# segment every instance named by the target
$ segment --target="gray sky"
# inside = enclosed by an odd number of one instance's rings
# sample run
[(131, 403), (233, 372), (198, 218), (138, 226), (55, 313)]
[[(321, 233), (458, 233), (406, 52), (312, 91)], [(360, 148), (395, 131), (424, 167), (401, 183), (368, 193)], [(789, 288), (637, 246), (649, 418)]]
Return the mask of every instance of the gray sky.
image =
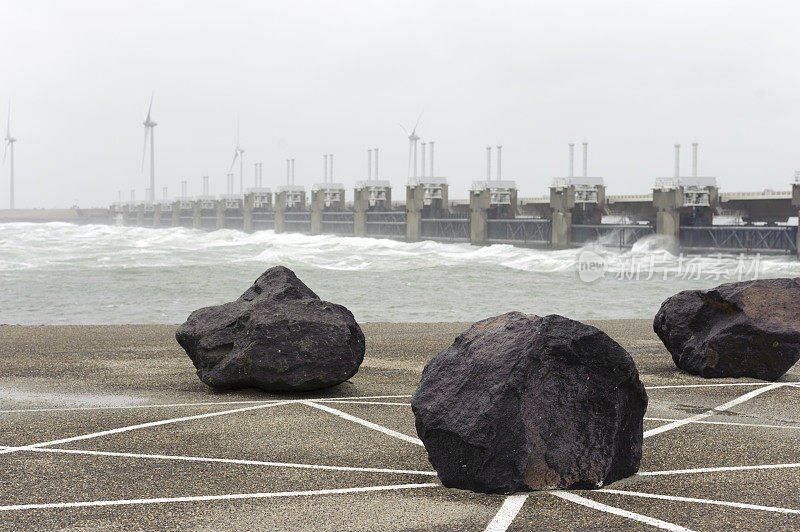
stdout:
[[(407, 140), (397, 123), (412, 124), (424, 110), (418, 132), (424, 140), (436, 140), (436, 174), (448, 176), (452, 197), (466, 197), (470, 181), (484, 178), (485, 145), (503, 144), (503, 178), (516, 179), (522, 196), (544, 195), (552, 176), (567, 174), (567, 143), (589, 141), (589, 174), (605, 176), (609, 194), (646, 193), (656, 176), (672, 175), (672, 144), (683, 144), (682, 173), (689, 174), (691, 141), (700, 142), (699, 174), (717, 176), (724, 191), (788, 189), (795, 169), (800, 169), (800, 67), (800, 3), (792, 1), (534, 2), (340, 1), (336, 2), (80, 1), (3, 0), (0, 10), (0, 102), (12, 101), (12, 130), (16, 143), (17, 207), (106, 205), (134, 187), (142, 200), (148, 175), (141, 172), (143, 122), (151, 90), (155, 92), (157, 198), (165, 185), (176, 196), (181, 179), (189, 179), (189, 194), (199, 194), (201, 175), (210, 175), (212, 194), (225, 193), (225, 175), (232, 160), (238, 117), (245, 156), (246, 186), (252, 186), (254, 161), (262, 161), (266, 186), (283, 184), (286, 157), (296, 157), (296, 181), (307, 186), (322, 180), (322, 153), (335, 153), (335, 178), (349, 188), (366, 174), (366, 148), (379, 146), (381, 177), (392, 181), (398, 198), (406, 180)], [(0, 208), (8, 205), (8, 162), (0, 170)]]

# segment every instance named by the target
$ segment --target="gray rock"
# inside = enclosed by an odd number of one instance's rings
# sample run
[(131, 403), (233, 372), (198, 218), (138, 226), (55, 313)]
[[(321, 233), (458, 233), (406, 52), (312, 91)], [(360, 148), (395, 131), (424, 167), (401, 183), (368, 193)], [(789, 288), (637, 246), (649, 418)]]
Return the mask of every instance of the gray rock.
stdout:
[(235, 301), (194, 311), (176, 333), (176, 338), (194, 363), (200, 380), (214, 388), (233, 389), (253, 387), (268, 391), (305, 391), (329, 387), (344, 382), (357, 372), (365, 353), (365, 338), (351, 312), (343, 306), (323, 301), (286, 267), (273, 267), (260, 276), (250, 288)]
[(692, 290), (680, 292), (663, 302), (654, 320), (653, 328), (670, 353), (676, 365), (687, 372), (709, 378), (732, 377), (749, 377), (773, 381), (785, 374), (800, 358), (800, 279), (779, 278), (724, 284), (710, 290)]
[(599, 329), (556, 315), (540, 317), (513, 312), (476, 323), (456, 338), (453, 344), (433, 357), (424, 369), (422, 379), (411, 401), (417, 432), (426, 447), (431, 462), (445, 486), (484, 492), (508, 493), (526, 489), (574, 489), (595, 488), (636, 473), (642, 456), (643, 417), (648, 399), (631, 356)]

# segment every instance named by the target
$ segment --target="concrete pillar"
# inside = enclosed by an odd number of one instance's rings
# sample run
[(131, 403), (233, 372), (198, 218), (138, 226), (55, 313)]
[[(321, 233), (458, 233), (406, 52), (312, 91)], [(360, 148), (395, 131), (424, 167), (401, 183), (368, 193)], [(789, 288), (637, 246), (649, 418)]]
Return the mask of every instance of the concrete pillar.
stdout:
[(407, 214), (406, 221), (406, 238), (407, 242), (416, 242), (420, 240), (421, 234), (421, 226), (423, 203), (423, 185), (406, 185), (406, 210)]
[(217, 200), (216, 203), (216, 229), (223, 229), (225, 226), (225, 217), (226, 205), (225, 200)]
[(154, 205), (153, 216), (153, 227), (157, 228), (161, 226), (161, 206), (160, 204), (156, 204)]
[(573, 185), (568, 186), (556, 186), (550, 188), (551, 230), (551, 249), (568, 249), (571, 245), (572, 213), (575, 203), (575, 190)]
[(178, 227), (180, 224), (180, 201), (172, 202), (171, 223), (171, 227)]
[(472, 245), (482, 245), (486, 244), (488, 229), (488, 222), (490, 202), (490, 193), (489, 188), (477, 191), (473, 190), (470, 191), (470, 240)]
[(122, 208), (122, 222), (123, 226), (130, 226), (132, 223), (132, 219), (130, 207), (131, 206), (125, 205)]
[(243, 230), (246, 232), (253, 232), (253, 222), (252, 215), (254, 207), (254, 199), (255, 197), (253, 193), (249, 193), (244, 195), (242, 207), (243, 219)]
[(310, 207), (311, 213), (311, 220), (310, 235), (318, 235), (322, 233), (322, 215), (324, 208), (324, 200), (325, 192), (322, 190), (312, 190), (311, 195), (311, 203)]
[[(792, 187), (792, 204), (794, 208), (798, 211), (800, 211), (800, 182), (795, 182)], [(798, 222), (797, 245), (797, 257), (800, 261), (800, 212), (798, 212)]]
[(286, 192), (280, 191), (275, 193), (274, 218), (274, 229), (275, 233), (283, 233), (285, 230), (285, 222), (286, 200)]
[(367, 188), (361, 188), (359, 189), (354, 189), (354, 201), (353, 205), (354, 211), (354, 236), (359, 237), (367, 237), (367, 213), (369, 209), (369, 192)]
[(442, 201), (441, 208), (443, 213), (447, 214), (451, 213), (449, 201), (449, 185), (443, 183), (442, 188)]
[(200, 229), (202, 224), (201, 220), (202, 212), (202, 202), (198, 200), (192, 202), (193, 217), (192, 221), (192, 225), (193, 229)]
[(137, 206), (136, 215), (136, 226), (141, 227), (143, 226), (144, 218), (144, 206), (145, 205), (141, 204)]
[(667, 244), (667, 248), (673, 253), (679, 251), (680, 241), (680, 211), (684, 201), (684, 191), (683, 187), (666, 189), (653, 189), (653, 204), (656, 209), (656, 234), (669, 238), (670, 242)]

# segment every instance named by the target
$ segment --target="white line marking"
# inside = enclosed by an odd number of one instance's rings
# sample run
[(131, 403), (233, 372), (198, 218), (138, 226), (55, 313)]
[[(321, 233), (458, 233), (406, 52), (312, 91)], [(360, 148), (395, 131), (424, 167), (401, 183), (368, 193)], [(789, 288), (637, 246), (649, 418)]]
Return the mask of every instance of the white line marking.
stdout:
[[(305, 399), (286, 400), (278, 399), (264, 399), (260, 400), (247, 400), (214, 402), (188, 403), (153, 404), (114, 406), (80, 407), (46, 408), (12, 409), (0, 410), (0, 414), (7, 413), (53, 412), (68, 411), (120, 410), (158, 408), (186, 407), (215, 406), (241, 404), (259, 404), (276, 402), (287, 403), (304, 401)], [(318, 401), (346, 400), (365, 399), (385, 399), (410, 398), (412, 395), (382, 395), (380, 396), (355, 396), (336, 398), (332, 398), (312, 399)]]
[(717, 472), (774, 469), (793, 468), (800, 468), (800, 463), (788, 463), (786, 464), (769, 464), (761, 465), (739, 466), (729, 466), (675, 470), (668, 470), (645, 472), (639, 471), (637, 474), (641, 476), (650, 476), (669, 475), (688, 474)]
[(485, 532), (503, 532), (509, 527), (521, 509), (529, 494), (517, 494), (506, 497), (499, 510), (495, 516), (485, 529)]
[(520, 493), (516, 495), (509, 495), (503, 502), (503, 504), (497, 512), (491, 522), (485, 527), (484, 532), (503, 532), (510, 526), (521, 509), (528, 497), (528, 493)]
[(323, 470), (364, 472), (436, 476), (436, 471), (421, 471), (397, 469), (356, 467), (276, 462), (251, 460), (172, 455), (148, 454), (71, 449), (49, 448), (35, 448), (26, 450), (38, 452), (101, 456), (168, 460), (218, 463), (242, 465), (250, 465)]
[[(786, 425), (754, 424), (734, 422), (714, 421), (700, 420), (694, 421), (690, 423), (720, 425), (726, 425), (746, 427), (772, 428), (781, 429), (800, 429), (800, 426)], [(662, 421), (669, 422), (682, 421), (682, 419), (670, 418), (653, 418), (645, 417), (644, 420), (651, 421)]]
[(749, 392), (730, 401), (705, 412), (658, 427), (644, 432), (642, 437), (646, 438), (666, 432), (693, 422), (699, 421), (715, 415), (717, 413), (726, 411), (755, 397), (766, 392), (782, 387), (784, 383), (774, 383)]
[(606, 493), (656, 499), (684, 502), (700, 503), (714, 505), (724, 506), (781, 513), (790, 514), (800, 514), (800, 510), (785, 508), (724, 501), (684, 497), (637, 492), (609, 489), (600, 489), (599, 492)]
[(371, 422), (351, 415), (344, 412), (309, 400), (310, 401), (303, 401), (303, 404), (322, 410), (347, 420), (357, 423), (366, 427), (383, 433), (388, 435), (416, 445), (423, 446), (422, 440), (404, 434)]
[(282, 492), (230, 494), (216, 495), (154, 498), (90, 501), (55, 503), (29, 504), (0, 506), (0, 511), (12, 511), (38, 509), (86, 507), (149, 504), (227, 500), (288, 497), (354, 493), (436, 487), (440, 485), (433, 483), (423, 483), (421, 484), (407, 484), (319, 490)]
[(229, 410), (220, 411), (176, 418), (162, 420), (133, 425), (87, 434), (60, 439), (37, 443), (29, 445), (0, 450), (0, 454), (8, 453), (23, 450), (27, 450), (55, 445), (94, 438), (126, 432), (133, 430), (158, 426), (180, 422), (200, 419), (266, 408), (287, 404), (291, 401), (285, 401), (285, 402), (271, 403)]
[(364, 401), (340, 400), (327, 400), (321, 401), (316, 399), (315, 402), (322, 403), (352, 404), (382, 405), (387, 406), (400, 406), (411, 407), (410, 403), (400, 403), (386, 402)]
[(800, 388), (800, 383), (785, 383), (787, 386), (796, 387)]
[(645, 386), (646, 390), (665, 389), (696, 388), (707, 387), (724, 387), (747, 386), (760, 386), (764, 384), (763, 382), (742, 382), (740, 383), (719, 383), (699, 384), (677, 385), (667, 385)]
[(550, 494), (574, 503), (598, 510), (641, 522), (657, 528), (668, 530), (675, 532), (692, 532), (687, 528), (664, 521), (640, 514), (621, 509), (611, 506), (567, 492), (555, 491)]

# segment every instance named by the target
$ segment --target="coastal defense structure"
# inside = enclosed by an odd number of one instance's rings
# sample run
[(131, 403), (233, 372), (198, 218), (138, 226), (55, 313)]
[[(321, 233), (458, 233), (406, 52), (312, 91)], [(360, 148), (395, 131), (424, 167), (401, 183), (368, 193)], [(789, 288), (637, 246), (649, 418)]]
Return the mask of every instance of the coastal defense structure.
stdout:
[(504, 240), (506, 226), (494, 228), (492, 221), (515, 219), (517, 208), (517, 189), (515, 180), (503, 180), (502, 175), (502, 146), (497, 145), (496, 178), (492, 179), (492, 146), (486, 146), (486, 180), (473, 182), (470, 191), (470, 240), (473, 244), (480, 245), (488, 243), (491, 239)]
[[(350, 235), (411, 241), (428, 240), (479, 245), (499, 244), (558, 249), (594, 244), (627, 248), (652, 235), (667, 236), (675, 252), (776, 253), (798, 255), (798, 226), (792, 220), (800, 210), (800, 172), (795, 175), (792, 190), (739, 193), (719, 192), (716, 177), (697, 176), (697, 144), (693, 145), (692, 171), (688, 176), (680, 174), (680, 148), (675, 146), (675, 171), (673, 177), (656, 179), (651, 194), (609, 196), (603, 178), (587, 176), (587, 146), (584, 142), (583, 174), (576, 177), (573, 166), (574, 145), (570, 146), (570, 170), (567, 177), (553, 179), (547, 196), (518, 199), (516, 181), (502, 178), (502, 146), (497, 146), (496, 171), (493, 162), (493, 147), (486, 150), (487, 163), (485, 180), (472, 182), (468, 200), (451, 200), (447, 178), (436, 176), (433, 167), (433, 142), (422, 143), (422, 171), (417, 163), (416, 138), (410, 138), (410, 164), (416, 165), (406, 184), (406, 201), (393, 204), (390, 182), (378, 179), (378, 149), (368, 150), (366, 179), (355, 184), (352, 207), (346, 203), (344, 184), (333, 182), (332, 155), (324, 156), (323, 182), (312, 186), (310, 206), (306, 204), (305, 188), (295, 184), (293, 159), (287, 160), (287, 182), (273, 194), (262, 183), (257, 162), (255, 186), (242, 194), (234, 194), (232, 176), (228, 180), (228, 195), (210, 196), (207, 176), (203, 177), (202, 194), (190, 198), (184, 182), (176, 201), (136, 202), (133, 190), (129, 202), (118, 201), (105, 213), (108, 221), (145, 227), (183, 226), (209, 230), (224, 228), (252, 231), (273, 229), (277, 232)], [(0, 211), (0, 221), (25, 221), (19, 214)], [(70, 219), (98, 221), (97, 212), (90, 218), (77, 213)]]
[(602, 223), (602, 216), (605, 210), (605, 185), (602, 177), (588, 177), (588, 143), (583, 141), (582, 162), (582, 176), (574, 176), (574, 143), (569, 143), (569, 167), (567, 177), (553, 177), (550, 189), (549, 205), (551, 213), (552, 226), (551, 231), (551, 240), (553, 249), (565, 249), (572, 245), (572, 231), (573, 225), (590, 227)]
[(327, 154), (323, 156), (324, 158), (324, 169), (323, 182), (312, 185), (311, 200), (311, 222), (310, 233), (315, 236), (323, 233), (323, 219), (324, 213), (337, 213), (345, 210), (345, 192), (343, 183), (333, 183), (333, 154)]
[(571, 247), (572, 243), (572, 223), (573, 209), (575, 206), (575, 186), (566, 182), (555, 182), (550, 189), (550, 208), (552, 212), (551, 219), (551, 245), (553, 249), (565, 249)]
[(367, 172), (366, 179), (355, 183), (353, 209), (353, 235), (360, 237), (368, 236), (368, 223), (371, 217), (373, 225), (378, 221), (373, 219), (380, 213), (392, 211), (392, 196), (391, 183), (387, 180), (380, 180), (379, 175), (379, 148), (367, 149)]
[(420, 143), (422, 147), (421, 158), (421, 175), (417, 175), (416, 168), (416, 157), (414, 161), (415, 171), (409, 177), (406, 187), (406, 241), (414, 242), (424, 238), (435, 238), (448, 230), (447, 226), (450, 213), (448, 194), (448, 186), (446, 177), (436, 176), (434, 168), (434, 141)]
[(302, 229), (304, 225), (310, 225), (310, 214), (306, 209), (306, 196), (304, 187), (295, 184), (294, 159), (286, 159), (286, 178), (287, 184), (277, 188), (275, 196), (275, 206), (274, 229), (276, 233), (291, 232)]
[[(655, 222), (656, 234), (668, 237), (674, 250), (680, 249), (683, 234), (690, 228), (705, 228), (704, 233), (696, 232), (690, 237), (695, 242), (707, 236), (714, 241), (713, 215), (719, 205), (719, 196), (715, 177), (697, 176), (697, 143), (693, 143), (692, 176), (682, 176), (680, 172), (680, 144), (674, 144), (674, 173), (673, 177), (656, 178), (653, 190), (653, 204), (657, 209)], [(684, 235), (682, 240), (688, 239)]]

